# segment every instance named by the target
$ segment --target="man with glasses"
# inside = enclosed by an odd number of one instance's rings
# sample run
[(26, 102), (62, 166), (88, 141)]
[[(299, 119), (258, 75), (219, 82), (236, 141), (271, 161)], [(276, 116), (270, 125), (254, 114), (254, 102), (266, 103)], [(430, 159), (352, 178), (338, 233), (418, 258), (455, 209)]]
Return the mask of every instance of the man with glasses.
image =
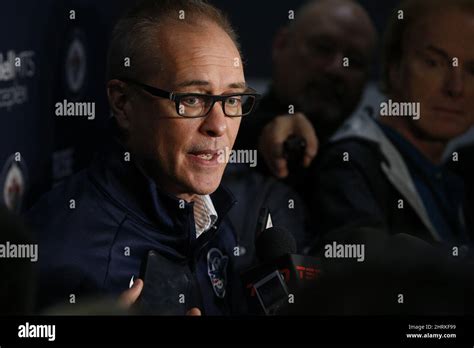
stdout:
[(232, 149), (242, 118), (251, 114), (259, 97), (246, 85), (236, 35), (222, 13), (211, 5), (200, 1), (144, 0), (132, 9), (117, 23), (112, 36), (108, 58), (107, 91), (118, 142), (112, 142), (100, 152), (90, 168), (76, 175), (43, 198), (29, 215), (29, 220), (36, 229), (40, 245), (41, 286), (40, 305), (80, 302), (88, 294), (121, 294), (121, 302), (128, 306), (135, 302), (146, 285), (139, 277), (144, 258), (150, 250), (156, 251), (169, 262), (186, 268), (191, 277), (185, 294), (176, 293), (175, 301), (181, 301), (192, 314), (234, 314), (244, 310), (239, 273), (246, 266), (240, 256), (241, 241), (226, 217), (235, 202), (232, 194), (219, 184), (227, 163), (218, 155), (224, 151)]
[(229, 117), (240, 117), (248, 115), (253, 111), (259, 96), (255, 91), (249, 88), (245, 88), (245, 84), (238, 85), (234, 88), (243, 88), (249, 91), (248, 93), (227, 94), (218, 96), (199, 93), (181, 93), (169, 92), (137, 81), (129, 78), (122, 78), (121, 81), (138, 86), (153, 96), (168, 99), (175, 103), (176, 111), (178, 115), (188, 118), (199, 118), (206, 117), (212, 109), (216, 102), (221, 102), (224, 114)]

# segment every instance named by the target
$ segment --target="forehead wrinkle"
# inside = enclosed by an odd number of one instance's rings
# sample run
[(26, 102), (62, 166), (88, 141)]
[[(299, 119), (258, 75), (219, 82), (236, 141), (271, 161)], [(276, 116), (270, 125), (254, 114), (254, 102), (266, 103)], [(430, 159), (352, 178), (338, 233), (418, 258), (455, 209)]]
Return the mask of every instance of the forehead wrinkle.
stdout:
[[(227, 38), (223, 39), (222, 38), (213, 45), (205, 44), (195, 44), (190, 47), (186, 47), (186, 45), (175, 42), (172, 48), (172, 64), (176, 70), (186, 69), (186, 66), (203, 67), (215, 66), (225, 68), (234, 67), (235, 58), (237, 58), (241, 61), (240, 55), (237, 49), (230, 39)], [(189, 37), (191, 38), (193, 34)]]
[[(184, 57), (182, 57), (175, 62), (177, 80), (187, 80), (191, 79), (195, 80), (211, 80), (207, 78), (204, 79), (198, 75), (200, 72), (195, 70), (197, 68), (206, 68), (201, 72), (207, 76), (216, 72), (214, 68), (233, 69), (231, 71), (243, 76), (242, 68), (238, 68), (234, 67), (234, 58), (227, 55), (209, 54), (204, 47), (200, 47), (195, 49), (195, 53)], [(192, 72), (191, 76), (187, 75), (190, 71)], [(240, 58), (238, 55), (236, 58)]]
[[(235, 48), (233, 44), (228, 46), (228, 44), (220, 43), (216, 45), (210, 45), (202, 46), (204, 45), (193, 46), (186, 49), (186, 55), (178, 56), (178, 61), (189, 57), (189, 61), (194, 61), (202, 59), (224, 60), (228, 60), (232, 63), (235, 58), (240, 58), (240, 54), (238, 52)], [(225, 50), (226, 54), (217, 51), (222, 51)], [(232, 51), (231, 53), (228, 51)]]
[[(213, 23), (204, 22), (194, 26), (177, 23), (174, 27), (175, 31), (174, 35), (159, 35), (160, 43), (162, 54), (163, 70), (168, 72), (166, 75), (166, 84), (173, 86), (178, 82), (193, 80), (198, 80), (215, 81), (216, 77), (226, 68), (225, 75), (238, 77), (238, 81), (243, 80), (243, 71), (242, 62), (239, 51), (235, 44), (226, 32)], [(239, 59), (241, 63), (239, 68), (234, 67), (235, 58)], [(207, 38), (213, 37), (212, 42)], [(215, 78), (210, 79), (211, 75)]]
[[(224, 75), (214, 69), (213, 71), (208, 71), (196, 72), (196, 65), (192, 66), (188, 66), (176, 72), (175, 79), (178, 83), (184, 83), (191, 80), (206, 82), (206, 84), (200, 82), (199, 86), (196, 84), (186, 86), (191, 88), (192, 86), (205, 88), (212, 89), (217, 89), (234, 88), (230, 86), (237, 83), (244, 83), (245, 79), (242, 70), (235, 74), (230, 74), (228, 73)], [(214, 64), (202, 64), (201, 67), (205, 67), (210, 66), (214, 68), (217, 66)], [(228, 66), (224, 66), (224, 68), (228, 69)], [(228, 81), (222, 80), (224, 79)]]
[[(193, 69), (196, 67), (205, 67), (214, 66), (226, 68), (234, 68), (233, 65), (233, 60), (227, 64), (228, 63), (222, 63), (222, 61), (221, 60), (211, 61), (202, 61), (202, 58), (193, 58), (189, 59), (185, 59), (177, 62), (177, 69)], [(183, 67), (179, 66), (182, 65)]]

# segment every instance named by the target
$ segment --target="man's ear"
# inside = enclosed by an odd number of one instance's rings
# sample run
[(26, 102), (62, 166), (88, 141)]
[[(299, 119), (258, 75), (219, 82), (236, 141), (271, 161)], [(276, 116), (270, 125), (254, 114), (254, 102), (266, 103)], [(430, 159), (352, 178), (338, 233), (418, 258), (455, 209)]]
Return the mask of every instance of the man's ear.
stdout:
[(109, 104), (113, 114), (120, 128), (124, 130), (129, 130), (130, 126), (130, 115), (128, 111), (127, 105), (129, 101), (130, 95), (126, 93), (126, 87), (125, 83), (116, 79), (114, 79), (107, 82), (107, 92)]
[(274, 61), (278, 56), (280, 56), (281, 55), (283, 51), (287, 48), (289, 37), (289, 32), (288, 27), (283, 27), (278, 30), (275, 36), (273, 41), (272, 52), (272, 57)]

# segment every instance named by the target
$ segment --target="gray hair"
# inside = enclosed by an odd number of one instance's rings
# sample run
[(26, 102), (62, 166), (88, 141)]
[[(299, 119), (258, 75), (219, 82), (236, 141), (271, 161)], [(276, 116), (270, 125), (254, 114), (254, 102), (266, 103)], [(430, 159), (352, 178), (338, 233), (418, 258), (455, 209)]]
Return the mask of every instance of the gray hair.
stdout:
[[(239, 50), (238, 37), (224, 13), (204, 0), (142, 0), (124, 14), (118, 21), (113, 30), (107, 58), (106, 80), (124, 77), (135, 78), (145, 76), (150, 73), (149, 66), (145, 58), (151, 47), (156, 46), (152, 33), (156, 33), (164, 27), (163, 23), (170, 20), (191, 25), (197, 25), (204, 19), (213, 22), (226, 32)], [(127, 57), (130, 61), (130, 67), (125, 65)], [(184, 15), (185, 21), (179, 18)]]

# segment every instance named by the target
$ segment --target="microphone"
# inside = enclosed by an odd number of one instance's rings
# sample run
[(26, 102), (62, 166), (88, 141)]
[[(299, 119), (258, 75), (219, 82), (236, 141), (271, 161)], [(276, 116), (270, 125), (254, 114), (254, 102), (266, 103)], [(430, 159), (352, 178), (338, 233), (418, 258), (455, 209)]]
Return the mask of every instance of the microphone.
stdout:
[[(337, 237), (338, 245), (359, 244), (365, 246), (365, 257), (362, 263), (353, 258), (341, 258), (327, 257), (323, 249), (315, 255), (320, 255), (321, 267), (324, 273), (324, 277), (301, 295), (298, 305), (291, 308), (291, 314), (334, 315), (441, 315), (471, 314), (474, 307), (470, 295), (474, 289), (474, 280), (472, 274), (474, 263), (460, 252), (459, 256), (453, 256), (453, 251), (451, 246), (427, 242), (415, 236), (405, 233), (399, 233), (392, 235), (385, 233), (382, 227), (374, 225), (347, 228), (332, 233)], [(334, 241), (327, 239), (322, 243), (328, 245)]]
[(256, 254), (258, 259), (262, 262), (266, 260), (272, 260), (277, 258), (285, 254), (289, 254), (296, 253), (296, 242), (293, 236), (284, 229), (272, 226), (272, 227), (265, 229), (261, 233), (257, 238), (256, 243)]
[(304, 187), (306, 173), (304, 169), (304, 160), (306, 149), (307, 144), (305, 139), (299, 136), (291, 135), (286, 140), (283, 145), (283, 154), (287, 161), (288, 175), (283, 181), (297, 191), (305, 192), (306, 187)]
[(296, 255), (296, 241), (288, 231), (277, 227), (270, 227), (261, 232), (256, 241), (256, 253), (260, 264), (244, 272), (241, 277), (248, 302), (249, 312), (255, 314), (272, 315), (283, 314), (287, 305), (295, 302), (295, 296), (301, 289), (314, 282), (319, 274), (319, 261), (315, 258), (307, 256)]
[(300, 169), (303, 165), (303, 161), (305, 153), (306, 145), (307, 145), (305, 139), (301, 137), (294, 135), (290, 135), (286, 140), (283, 145), (283, 152), (288, 162), (288, 167), (291, 172)]

